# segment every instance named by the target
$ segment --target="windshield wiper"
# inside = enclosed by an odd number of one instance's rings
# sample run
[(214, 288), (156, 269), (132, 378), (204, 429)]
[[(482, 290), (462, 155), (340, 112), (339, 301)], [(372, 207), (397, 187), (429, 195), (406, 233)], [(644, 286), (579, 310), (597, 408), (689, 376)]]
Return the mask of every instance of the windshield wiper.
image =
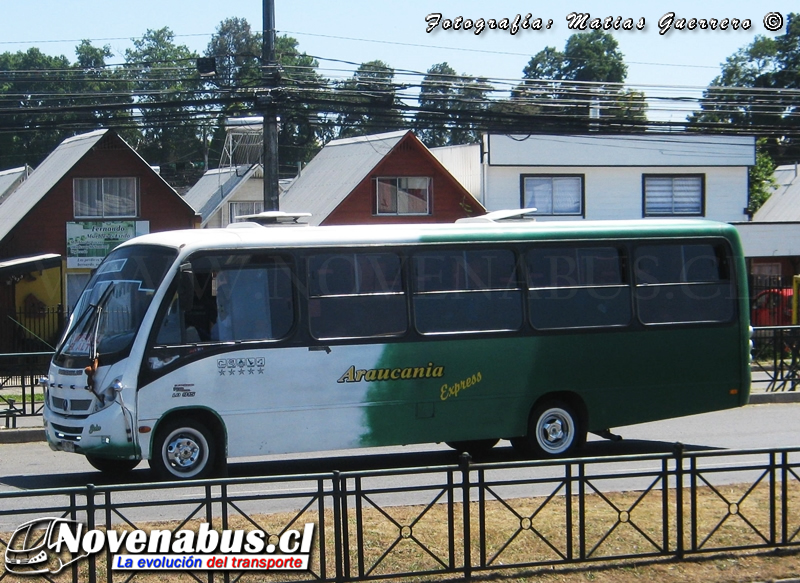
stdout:
[(71, 339), (75, 336), (86, 335), (92, 330), (90, 347), (92, 352), (89, 355), (91, 363), (97, 356), (97, 338), (99, 331), (100, 315), (104, 306), (108, 300), (115, 285), (112, 281), (103, 291), (96, 302), (88, 305), (78, 318), (75, 324), (70, 331), (61, 344), (59, 355), (63, 353), (69, 347)]

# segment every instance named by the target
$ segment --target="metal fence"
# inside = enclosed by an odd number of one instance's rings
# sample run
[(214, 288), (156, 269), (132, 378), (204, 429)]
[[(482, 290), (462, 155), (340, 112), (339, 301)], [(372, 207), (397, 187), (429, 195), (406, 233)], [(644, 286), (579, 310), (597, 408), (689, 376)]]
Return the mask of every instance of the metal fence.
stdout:
[(0, 353), (14, 353), (33, 352), (53, 350), (58, 339), (64, 327), (66, 314), (61, 305), (50, 307), (44, 307), (40, 309), (6, 309), (0, 310)]
[[(800, 546), (800, 448), (744, 451), (686, 451), (677, 443), (673, 454), (575, 459), (545, 462), (471, 463), (468, 455), (452, 466), (153, 484), (99, 486), (0, 493), (0, 551), (16, 526), (34, 518), (56, 515), (83, 522), (88, 529), (172, 528), (173, 532), (205, 522), (218, 529), (249, 527), (263, 530), (269, 540), (309, 522), (317, 524), (309, 571), (297, 575), (257, 573), (257, 580), (362, 581), (396, 578), (439, 578), (447, 574), (470, 578), (474, 574), (590, 563), (675, 559), (703, 554)], [(148, 580), (152, 573), (111, 571), (112, 555), (104, 551), (72, 564), (70, 570), (47, 580), (78, 582)], [(238, 581), (246, 573), (198, 571), (181, 574), (194, 581)]]
[(790, 391), (796, 391), (800, 380), (800, 326), (771, 326), (754, 328), (753, 335), (752, 366), (752, 385), (764, 385), (767, 392)]
[(53, 352), (42, 352), (38, 353), (0, 354), (0, 419), (6, 428), (16, 427), (16, 418), (24, 416), (41, 415), (44, 402), (43, 389), (39, 383), (40, 378), (47, 375)]

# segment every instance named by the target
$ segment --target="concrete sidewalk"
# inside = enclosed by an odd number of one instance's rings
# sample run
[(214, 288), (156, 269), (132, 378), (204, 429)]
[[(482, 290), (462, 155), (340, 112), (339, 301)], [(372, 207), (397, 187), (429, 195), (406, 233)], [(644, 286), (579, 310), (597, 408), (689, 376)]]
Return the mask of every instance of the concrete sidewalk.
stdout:
[[(45, 441), (42, 416), (32, 416), (17, 417), (16, 421), (17, 429), (6, 429), (0, 420), (0, 444), (27, 443), (25, 442)], [(800, 403), (800, 391), (766, 392), (766, 383), (756, 382), (751, 390), (750, 405), (784, 403)]]

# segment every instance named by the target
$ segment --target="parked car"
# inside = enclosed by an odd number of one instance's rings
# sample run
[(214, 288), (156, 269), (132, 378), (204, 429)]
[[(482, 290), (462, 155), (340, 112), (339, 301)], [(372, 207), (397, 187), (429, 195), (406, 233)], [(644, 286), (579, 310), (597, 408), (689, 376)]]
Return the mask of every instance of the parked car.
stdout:
[(783, 326), (792, 324), (792, 310), (793, 288), (775, 288), (762, 291), (756, 295), (752, 303), (751, 314), (751, 325), (755, 327), (768, 326)]

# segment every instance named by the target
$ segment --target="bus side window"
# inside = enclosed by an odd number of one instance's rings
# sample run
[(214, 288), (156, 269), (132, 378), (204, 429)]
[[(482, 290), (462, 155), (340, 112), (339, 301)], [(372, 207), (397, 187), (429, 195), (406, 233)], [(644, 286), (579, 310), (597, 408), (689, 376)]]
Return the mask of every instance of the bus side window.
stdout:
[(400, 256), (394, 253), (351, 252), (347, 253), (322, 253), (308, 257), (309, 312), (309, 324), (312, 337), (321, 340), (343, 338), (359, 338), (389, 336), (397, 336), (405, 333), (408, 326), (405, 294), (402, 285)]
[(508, 249), (471, 249), (418, 252), (413, 259), (413, 304), (416, 329), (423, 334), (513, 331), (521, 328), (523, 322), (522, 295), (517, 278), (516, 254)]
[(531, 325), (540, 330), (567, 328), (626, 326), (632, 319), (631, 294), (630, 287), (626, 280), (625, 256), (622, 250), (614, 247), (583, 247), (563, 246), (555, 247), (541, 246), (529, 250), (526, 255), (528, 279), (530, 317)]
[(211, 330), (211, 340), (218, 341), (274, 340), (285, 337), (289, 332), (293, 323), (293, 305), (291, 291), (291, 273), (289, 267), (279, 259), (269, 258), (260, 260), (241, 267), (219, 270), (215, 275), (214, 293), (216, 309), (216, 319)]
[(735, 316), (735, 291), (728, 265), (727, 255), (723, 245), (666, 243), (658, 245), (641, 245), (635, 251), (634, 271), (636, 280), (636, 303), (640, 320), (646, 324), (689, 323), (694, 322), (728, 322)]

